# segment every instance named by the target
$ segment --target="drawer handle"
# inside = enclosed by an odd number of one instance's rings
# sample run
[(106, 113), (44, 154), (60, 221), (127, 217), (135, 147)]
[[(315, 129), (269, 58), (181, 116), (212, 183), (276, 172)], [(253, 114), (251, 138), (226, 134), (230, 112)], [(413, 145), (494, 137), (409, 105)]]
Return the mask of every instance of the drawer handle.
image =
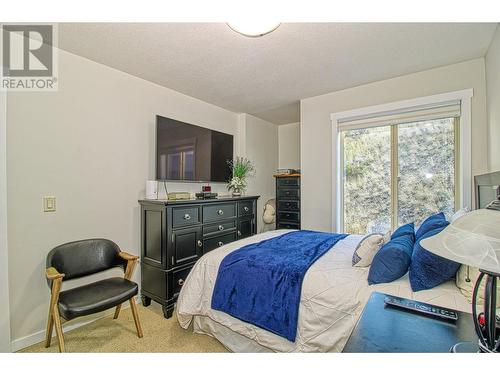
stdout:
[(219, 225), (218, 228), (219, 231), (223, 231), (224, 229), (225, 228), (221, 225)]
[(224, 245), (225, 244), (221, 241), (218, 242), (219, 247)]
[(186, 220), (190, 220), (191, 218), (191, 217), (187, 212), (184, 216), (185, 221)]
[(202, 242), (203, 241), (199, 240), (197, 242), (198, 247), (202, 247)]
[(288, 195), (290, 194), (290, 191), (285, 191), (285, 194)]
[(224, 212), (222, 209), (219, 209), (217, 212), (218, 215), (221, 216), (225, 213)]
[(249, 211), (249, 207), (245, 206), (244, 207), (244, 211), (247, 212)]
[(241, 231), (238, 230), (237, 233), (238, 236), (241, 236), (242, 235)]
[(181, 286), (184, 284), (184, 280), (183, 279), (179, 279), (178, 281), (178, 285)]

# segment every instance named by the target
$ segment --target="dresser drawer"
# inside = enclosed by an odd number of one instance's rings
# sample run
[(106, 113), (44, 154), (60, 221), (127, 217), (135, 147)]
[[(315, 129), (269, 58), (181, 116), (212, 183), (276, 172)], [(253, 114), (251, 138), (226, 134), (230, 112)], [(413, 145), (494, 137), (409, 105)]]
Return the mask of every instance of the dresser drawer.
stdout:
[(290, 189), (284, 188), (279, 188), (277, 192), (278, 196), (278, 198), (285, 199), (299, 199), (300, 195), (300, 191), (298, 189), (288, 188)]
[(287, 201), (283, 200), (278, 202), (278, 210), (281, 211), (298, 211), (300, 208), (300, 201)]
[(255, 220), (253, 216), (249, 217), (245, 217), (239, 218), (238, 223), (238, 230), (237, 234), (239, 239), (245, 238), (255, 234), (256, 229), (255, 226)]
[(251, 201), (244, 201), (238, 203), (238, 215), (240, 216), (249, 215), (253, 215), (254, 210), (253, 209), (253, 202)]
[(222, 235), (208, 239), (204, 240), (203, 243), (203, 249), (204, 253), (206, 253), (216, 248), (232, 242), (236, 240), (236, 232), (233, 232), (228, 234)]
[(194, 262), (203, 255), (201, 238), (202, 240), (202, 229), (201, 226), (189, 227), (172, 230), (171, 243), (169, 245), (167, 254), (169, 259), (167, 260), (171, 268), (189, 264)]
[(189, 206), (187, 207), (174, 207), (172, 210), (172, 226), (175, 227), (194, 225), (200, 224), (201, 220), (200, 215), (200, 211), (198, 206)]
[(208, 225), (203, 226), (203, 235), (206, 236), (212, 235), (221, 232), (225, 231), (234, 230), (236, 229), (236, 221), (223, 221), (225, 222), (220, 222)]
[(172, 297), (177, 297), (191, 269), (191, 267), (182, 270), (174, 271), (172, 272), (172, 276), (171, 280), (172, 284), (171, 288), (172, 292)]
[(205, 206), (203, 208), (203, 222), (207, 222), (217, 220), (232, 218), (236, 217), (236, 203), (229, 203), (225, 204), (221, 204)]
[(276, 229), (300, 229), (300, 224), (296, 223), (279, 223)]
[(277, 178), (277, 186), (280, 187), (289, 187), (287, 186), (293, 187), (297, 187), (300, 185), (300, 181), (299, 178), (294, 178), (290, 177), (292, 178)]
[(279, 212), (278, 215), (279, 221), (290, 222), (299, 222), (300, 220), (300, 214), (297, 212)]

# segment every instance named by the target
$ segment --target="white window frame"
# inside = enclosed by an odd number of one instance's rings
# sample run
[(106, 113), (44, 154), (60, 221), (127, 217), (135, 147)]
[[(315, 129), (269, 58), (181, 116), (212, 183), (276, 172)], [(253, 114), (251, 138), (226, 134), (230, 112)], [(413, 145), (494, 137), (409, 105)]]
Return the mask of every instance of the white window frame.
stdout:
[(461, 114), (459, 118), (460, 138), (460, 146), (459, 144), (460, 156), (458, 162), (458, 168), (460, 189), (459, 204), (460, 207), (472, 207), (472, 184), (471, 161), (471, 99), (473, 96), (473, 89), (463, 90), (416, 98), (412, 99), (365, 107), (331, 114), (332, 132), (332, 232), (343, 233), (343, 223), (342, 219), (343, 211), (342, 172), (341, 135), (339, 129), (339, 122), (358, 117), (364, 117), (375, 116), (379, 113), (404, 111), (410, 108), (415, 108), (459, 100), (461, 104)]

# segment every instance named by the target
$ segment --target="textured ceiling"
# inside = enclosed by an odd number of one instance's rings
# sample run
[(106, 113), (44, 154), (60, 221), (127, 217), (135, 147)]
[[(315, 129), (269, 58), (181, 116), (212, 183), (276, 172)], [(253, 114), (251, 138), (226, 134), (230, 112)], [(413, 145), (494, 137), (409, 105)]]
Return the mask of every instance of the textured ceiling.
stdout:
[(493, 36), (497, 24), (419, 23), (415, 24), (349, 23), (285, 23), (272, 33), (260, 38), (248, 38), (236, 33), (223, 23), (69, 23), (59, 25), (60, 48), (235, 112), (245, 112), (277, 124), (281, 124), (299, 121), (299, 100), (305, 98), (372, 82), (484, 56)]

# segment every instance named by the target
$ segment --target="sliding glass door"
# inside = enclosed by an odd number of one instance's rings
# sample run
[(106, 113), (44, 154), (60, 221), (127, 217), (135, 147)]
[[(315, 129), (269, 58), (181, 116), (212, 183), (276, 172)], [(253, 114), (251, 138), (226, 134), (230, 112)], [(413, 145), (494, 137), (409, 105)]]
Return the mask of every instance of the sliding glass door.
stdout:
[(360, 234), (386, 231), (408, 222), (419, 222), (430, 214), (441, 211), (451, 215), (457, 205), (458, 138), (459, 134), (458, 117), (445, 118), (341, 131), (342, 205), (342, 216), (343, 232)]
[(341, 137), (343, 144), (343, 173), (344, 177), (343, 190), (343, 205), (344, 233), (360, 233), (385, 232), (391, 228), (391, 126), (385, 126), (367, 129), (358, 129), (342, 132)]

